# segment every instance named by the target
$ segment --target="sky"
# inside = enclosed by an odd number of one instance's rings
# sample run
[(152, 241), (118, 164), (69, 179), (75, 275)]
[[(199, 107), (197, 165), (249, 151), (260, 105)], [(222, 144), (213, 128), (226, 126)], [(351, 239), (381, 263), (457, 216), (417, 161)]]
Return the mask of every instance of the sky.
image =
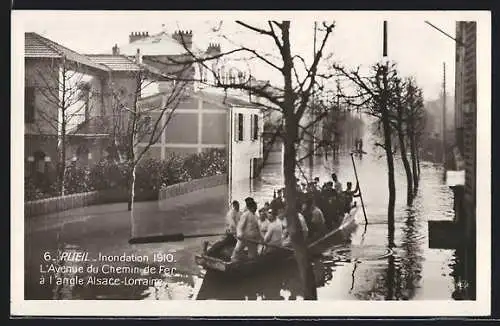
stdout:
[[(135, 31), (146, 31), (152, 34), (165, 30), (171, 33), (177, 29), (193, 30), (193, 40), (197, 47), (205, 49), (209, 42), (219, 42), (224, 52), (238, 44), (272, 53), (273, 44), (271, 39), (246, 30), (234, 22), (235, 18), (265, 28), (267, 19), (291, 19), (291, 32), (292, 52), (303, 55), (309, 63), (313, 50), (314, 21), (335, 21), (336, 25), (325, 52), (332, 55), (333, 60), (348, 67), (367, 67), (382, 59), (382, 32), (383, 20), (388, 20), (388, 48), (390, 60), (396, 62), (403, 76), (413, 76), (423, 90), (426, 101), (438, 98), (442, 92), (443, 74), (443, 63), (446, 63), (447, 94), (454, 95), (454, 76), (455, 42), (425, 23), (426, 19), (454, 37), (455, 33), (455, 21), (462, 18), (460, 12), (323, 12), (259, 12), (156, 12), (141, 11), (119, 12), (95, 12), (91, 11), (79, 12), (51, 11), (39, 12), (27, 11), (14, 13), (14, 18), (22, 20), (23, 32), (36, 32), (78, 52), (85, 53), (110, 53), (114, 44), (128, 44), (128, 34)], [(272, 69), (251, 65), (252, 72), (258, 79), (278, 80)], [(222, 24), (218, 32), (211, 30), (221, 22)], [(319, 31), (317, 38), (319, 43), (322, 35)]]

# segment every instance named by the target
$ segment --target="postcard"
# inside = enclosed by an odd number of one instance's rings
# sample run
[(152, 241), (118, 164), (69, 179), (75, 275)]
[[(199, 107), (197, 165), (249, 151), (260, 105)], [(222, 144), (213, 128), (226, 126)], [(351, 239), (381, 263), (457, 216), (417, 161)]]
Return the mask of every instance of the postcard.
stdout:
[(12, 11), (12, 89), (11, 314), (17, 316), (324, 316), (485, 316), (490, 314), (491, 215), (490, 208), (491, 13), (484, 11), (399, 11), (243, 12), (189, 11), (19, 11)]

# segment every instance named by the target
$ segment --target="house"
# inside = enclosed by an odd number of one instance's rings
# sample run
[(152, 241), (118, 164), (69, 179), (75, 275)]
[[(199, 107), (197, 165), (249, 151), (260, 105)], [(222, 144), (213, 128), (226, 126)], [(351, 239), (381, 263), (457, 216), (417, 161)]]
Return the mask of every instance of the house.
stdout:
[[(477, 27), (476, 22), (460, 21), (456, 23), (455, 100), (455, 146), (453, 150), (453, 164), (448, 170), (446, 176), (446, 182), (453, 191), (455, 217), (453, 222), (445, 221), (439, 221), (447, 228), (443, 228), (443, 239), (454, 240), (452, 248), (456, 250), (457, 259), (460, 263), (460, 268), (455, 277), (458, 283), (466, 279), (465, 297), (475, 301), (476, 295), (476, 222), (476, 163), (477, 103), (476, 93), (477, 85), (477, 67), (476, 39)], [(431, 224), (428, 232), (432, 231)]]
[[(90, 110), (93, 105), (97, 111), (101, 111), (103, 106), (100, 101), (95, 101), (96, 97), (91, 100), (82, 96), (85, 89), (84, 84), (91, 83), (96, 93), (102, 93), (106, 76), (110, 72), (109, 68), (93, 61), (87, 57), (69, 49), (36, 33), (25, 33), (25, 145), (26, 173), (37, 171), (44, 174), (50, 165), (55, 166), (59, 160), (60, 151), (61, 133), (68, 134), (81, 122), (85, 121), (91, 114), (95, 114), (96, 110)], [(65, 148), (65, 160), (72, 157), (71, 151)]]
[[(231, 177), (238, 180), (256, 176), (255, 168), (262, 157), (263, 110), (260, 105), (251, 102), (246, 93), (234, 91), (225, 92), (213, 86), (215, 82), (213, 72), (220, 73), (227, 82), (241, 80), (242, 74), (235, 69), (227, 69), (225, 63), (221, 58), (204, 62), (203, 64), (193, 63), (193, 56), (209, 58), (221, 53), (220, 44), (209, 44), (206, 50), (199, 50), (193, 42), (193, 35), (191, 31), (176, 31), (171, 34), (165, 31), (151, 35), (147, 32), (134, 32), (130, 34), (128, 44), (113, 47), (113, 54), (131, 56), (140, 53), (142, 62), (167, 74), (176, 76), (176, 83), (157, 82), (158, 93), (141, 98), (138, 103), (139, 109), (144, 112), (149, 112), (149, 120), (154, 121), (162, 119), (161, 123), (165, 128), (157, 140), (150, 147), (145, 156), (158, 159), (167, 159), (171, 154), (184, 155), (203, 152), (212, 149), (227, 149), (231, 164)], [(171, 103), (167, 112), (163, 112), (165, 97), (174, 92), (176, 87), (183, 87), (183, 93), (177, 102)], [(150, 145), (150, 138), (137, 145), (139, 151)]]
[(455, 108), (456, 147), (454, 151), (455, 156), (454, 165), (455, 170), (460, 171), (464, 174), (463, 182), (452, 186), (455, 194), (456, 210), (456, 217), (458, 222), (463, 222), (472, 227), (475, 223), (476, 193), (476, 147), (477, 107), (476, 90), (477, 84), (476, 61), (476, 23), (462, 21), (456, 23), (456, 34), (457, 38), (456, 49)]
[(125, 56), (116, 55), (104, 56), (89, 56), (78, 53), (36, 33), (25, 33), (25, 171), (27, 175), (32, 173), (43, 175), (55, 170), (63, 157), (66, 162), (75, 161), (84, 164), (97, 161), (109, 154), (109, 148), (113, 146), (113, 139), (117, 121), (126, 122), (126, 115), (117, 109), (117, 98), (121, 107), (131, 107), (133, 103), (138, 81), (136, 77), (139, 72), (146, 72), (150, 78), (167, 79), (164, 75), (153, 67), (138, 63)]

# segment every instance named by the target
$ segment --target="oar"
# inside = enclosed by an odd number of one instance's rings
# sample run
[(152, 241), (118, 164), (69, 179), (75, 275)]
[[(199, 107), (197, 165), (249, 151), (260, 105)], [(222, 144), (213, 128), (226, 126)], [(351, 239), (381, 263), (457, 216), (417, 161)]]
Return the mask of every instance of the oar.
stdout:
[(139, 237), (135, 237), (128, 240), (129, 244), (139, 244), (150, 243), (171, 242), (175, 242), (182, 241), (189, 238), (207, 237), (216, 236), (221, 236), (227, 233), (214, 233), (198, 234), (186, 235), (182, 233), (175, 233), (177, 234), (156, 235)]
[(354, 159), (353, 154), (352, 152), (351, 154), (351, 158), (353, 165), (354, 170), (357, 184), (358, 184), (359, 194), (360, 192), (360, 198), (364, 215), (366, 225), (368, 222), (367, 217), (363, 200), (361, 191), (361, 187), (359, 186), (359, 182), (357, 173)]

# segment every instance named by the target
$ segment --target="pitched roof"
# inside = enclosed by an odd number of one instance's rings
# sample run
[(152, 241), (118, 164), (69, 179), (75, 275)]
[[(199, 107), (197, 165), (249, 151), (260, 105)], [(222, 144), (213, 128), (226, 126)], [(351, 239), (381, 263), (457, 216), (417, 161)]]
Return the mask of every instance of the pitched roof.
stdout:
[(109, 135), (110, 131), (113, 130), (113, 116), (95, 116), (97, 117), (92, 117), (79, 124), (76, 128), (68, 132), (68, 135), (79, 136), (99, 136), (101, 137)]
[(109, 71), (110, 69), (92, 60), (86, 56), (76, 52), (38, 34), (33, 32), (27, 32), (25, 35), (25, 58), (59, 58), (66, 57), (67, 60), (82, 64), (93, 68), (105, 71)]
[(150, 73), (162, 77), (159, 79), (170, 79), (175, 77), (170, 76), (159, 69), (150, 65), (143, 63), (139, 64), (135, 63), (133, 59), (124, 55), (102, 54), (87, 54), (88, 57), (95, 62), (105, 66), (112, 71), (146, 71)]
[(217, 89), (202, 89), (192, 95), (198, 97), (210, 102), (222, 105), (232, 106), (239, 106), (256, 107), (257, 105), (248, 101), (247, 98), (248, 97), (244, 98), (245, 95), (240, 96), (236, 96), (231, 94), (226, 94), (223, 90)]
[(86, 54), (90, 59), (98, 63), (106, 66), (114, 71), (140, 71), (141, 67), (127, 57), (122, 55), (102, 54)]

